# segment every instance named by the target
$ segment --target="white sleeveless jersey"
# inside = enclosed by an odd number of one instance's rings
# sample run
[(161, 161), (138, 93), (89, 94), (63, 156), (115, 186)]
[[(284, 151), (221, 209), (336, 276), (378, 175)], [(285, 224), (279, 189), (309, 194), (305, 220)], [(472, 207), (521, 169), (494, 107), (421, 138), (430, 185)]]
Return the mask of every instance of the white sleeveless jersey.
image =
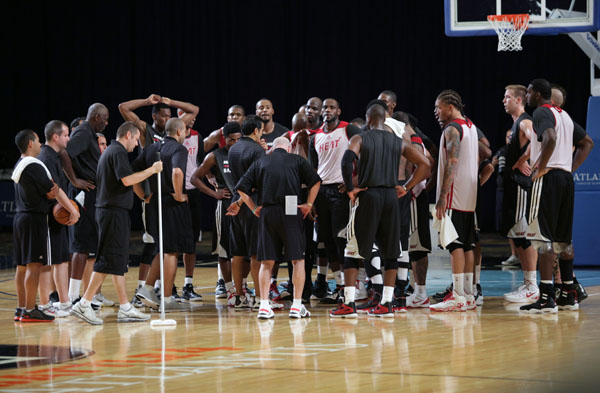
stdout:
[(314, 136), (314, 147), (318, 156), (318, 167), (317, 172), (321, 179), (323, 185), (341, 183), (343, 182), (341, 167), (342, 158), (349, 145), (349, 140), (346, 129), (348, 122), (340, 121), (338, 128), (331, 132), (327, 133), (322, 130), (317, 131)]
[[(554, 128), (556, 132), (556, 146), (546, 166), (548, 168), (552, 168), (561, 169), (571, 173), (572, 167), (572, 153), (574, 124), (567, 112), (558, 107), (546, 104), (542, 106), (550, 110), (554, 116), (555, 122)], [(530, 160), (532, 164), (538, 160), (541, 154), (541, 142), (537, 140), (537, 135), (533, 135), (531, 139)], [(536, 132), (542, 132), (545, 130), (535, 130)]]
[(188, 155), (186, 171), (185, 182), (185, 189), (188, 190), (194, 189), (196, 187), (191, 184), (190, 179), (197, 167), (197, 158), (198, 150), (200, 147), (200, 136), (197, 131), (191, 130), (189, 136), (184, 139), (183, 145), (188, 151)]
[[(446, 202), (446, 208), (466, 212), (474, 212), (476, 207), (477, 196), (479, 156), (478, 151), (478, 138), (476, 126), (469, 120), (460, 119), (456, 119), (449, 124), (454, 124), (461, 127), (462, 133), (458, 164), (453, 182), (447, 195)], [(440, 141), (437, 186), (437, 195), (436, 199), (438, 201), (443, 182), (443, 177), (447, 155), (445, 145), (444, 133), (443, 132)]]

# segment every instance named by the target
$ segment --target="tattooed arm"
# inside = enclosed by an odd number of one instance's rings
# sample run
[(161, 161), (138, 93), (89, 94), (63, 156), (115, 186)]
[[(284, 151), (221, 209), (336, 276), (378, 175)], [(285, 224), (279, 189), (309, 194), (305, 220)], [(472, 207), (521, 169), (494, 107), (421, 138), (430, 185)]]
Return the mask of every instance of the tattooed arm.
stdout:
[(444, 168), (444, 170), (439, 198), (436, 204), (436, 216), (440, 221), (445, 213), (447, 196), (452, 185), (456, 174), (456, 169), (458, 165), (460, 148), (460, 131), (453, 126), (448, 126), (444, 131), (444, 139), (446, 147), (446, 162)]

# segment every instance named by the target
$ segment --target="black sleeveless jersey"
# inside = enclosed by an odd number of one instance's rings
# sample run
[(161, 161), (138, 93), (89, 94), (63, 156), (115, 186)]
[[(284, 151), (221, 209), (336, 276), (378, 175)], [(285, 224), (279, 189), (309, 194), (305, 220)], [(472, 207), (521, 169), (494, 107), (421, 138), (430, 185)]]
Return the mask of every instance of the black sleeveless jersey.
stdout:
[(518, 119), (514, 123), (511, 129), (512, 131), (510, 143), (507, 146), (505, 156), (505, 160), (504, 177), (510, 177), (513, 170), (511, 169), (513, 166), (524, 153), (526, 151), (529, 144), (529, 140), (523, 147), (520, 146), (519, 133), (519, 129), (521, 121), (526, 120), (532, 120), (532, 117), (527, 113), (525, 112), (518, 117)]
[(235, 187), (231, 173), (229, 165), (228, 156), (228, 149), (224, 147), (213, 151), (213, 153), (217, 165), (210, 169), (214, 176), (219, 188), (223, 189), (227, 188), (232, 194)]
[(360, 155), (358, 163), (358, 177), (359, 187), (395, 187), (397, 184), (399, 165), (402, 151), (402, 140), (394, 134), (383, 130), (373, 129), (361, 133), (362, 143)]

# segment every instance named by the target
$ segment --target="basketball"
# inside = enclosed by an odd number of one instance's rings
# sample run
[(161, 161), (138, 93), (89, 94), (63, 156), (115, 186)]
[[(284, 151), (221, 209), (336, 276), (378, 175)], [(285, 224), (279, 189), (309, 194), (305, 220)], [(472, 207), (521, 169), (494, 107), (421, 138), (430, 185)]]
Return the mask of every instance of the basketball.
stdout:
[[(53, 211), (53, 215), (56, 221), (62, 225), (66, 225), (70, 217), (70, 213), (63, 207), (59, 204), (58, 203), (54, 206)], [(76, 202), (72, 200), (70, 200), (70, 201), (77, 210), (79, 210), (78, 206)]]

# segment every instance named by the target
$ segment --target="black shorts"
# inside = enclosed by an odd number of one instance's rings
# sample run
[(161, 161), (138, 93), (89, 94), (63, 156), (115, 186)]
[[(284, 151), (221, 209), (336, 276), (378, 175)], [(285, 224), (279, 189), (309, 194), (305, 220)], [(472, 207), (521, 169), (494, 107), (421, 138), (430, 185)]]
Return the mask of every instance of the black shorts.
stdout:
[(405, 251), (409, 249), (410, 228), (411, 218), (411, 214), (410, 207), (412, 197), (410, 191), (402, 197), (398, 199), (399, 210), (398, 210), (400, 226), (400, 236), (401, 248)]
[(399, 204), (395, 188), (369, 188), (368, 190), (360, 192), (352, 209), (348, 226), (348, 240), (345, 250), (345, 256), (350, 258), (370, 260), (374, 243), (377, 243), (382, 259), (397, 259), (400, 254), (400, 224), (397, 219), (399, 215)]
[(263, 206), (258, 223), (258, 240), (257, 257), (259, 261), (268, 260), (278, 260), (282, 258), (286, 261), (300, 260), (304, 258), (306, 243), (305, 239), (303, 218), (299, 210), (296, 215), (286, 215), (283, 207), (278, 205), (273, 206)]
[(340, 237), (340, 232), (344, 232), (349, 220), (350, 202), (347, 193), (343, 193), (339, 192), (337, 184), (321, 185), (315, 202), (317, 214), (318, 236), (318, 241), (324, 243), (327, 257), (330, 261), (343, 262), (344, 250), (346, 242), (345, 237)]
[(429, 201), (427, 191), (423, 190), (416, 199), (412, 199), (410, 205), (410, 241), (409, 255), (411, 263), (422, 258), (431, 251), (431, 241), (429, 221)]
[(445, 248), (451, 252), (461, 247), (464, 251), (469, 251), (473, 249), (476, 243), (475, 222), (475, 212), (466, 212), (455, 210), (449, 210), (451, 220), (458, 237), (455, 241), (450, 244)]
[(170, 194), (163, 194), (162, 222), (163, 246), (163, 252), (168, 254), (179, 253), (195, 254), (195, 242), (192, 233), (192, 220), (188, 202), (176, 202)]
[[(84, 191), (85, 195), (84, 206), (81, 206), (77, 201), (79, 207), (80, 217), (79, 221), (74, 225), (69, 227), (69, 244), (71, 253), (86, 253), (91, 254), (96, 253), (98, 238), (95, 215), (96, 189), (88, 191)], [(69, 197), (75, 201), (75, 198), (82, 190), (77, 189), (70, 185), (69, 188)]]
[(501, 231), (503, 235), (509, 238), (525, 240), (528, 224), (529, 202), (529, 192), (510, 179), (510, 178), (504, 180), (504, 191), (502, 203), (502, 224)]
[(40, 263), (44, 265), (48, 264), (48, 232), (47, 215), (39, 213), (16, 213), (13, 222), (13, 244), (15, 261), (17, 266), (25, 266), (30, 263)]
[(48, 223), (50, 239), (50, 246), (51, 264), (54, 265), (69, 261), (69, 254), (68, 231), (67, 226), (57, 223), (52, 214), (48, 214)]
[(200, 190), (195, 188), (190, 190), (186, 190), (188, 198), (189, 207), (191, 215), (192, 228), (192, 232), (194, 244), (198, 241), (201, 229), (202, 208), (201, 204), (202, 198), (202, 194)]
[[(179, 253), (195, 253), (195, 243), (193, 240), (191, 215), (187, 201), (183, 203), (174, 200), (171, 194), (166, 193), (162, 195), (162, 218), (163, 252), (168, 254)], [(145, 205), (144, 209), (145, 213), (145, 228), (155, 245), (154, 255), (158, 254), (159, 250), (158, 215), (158, 195), (153, 195), (149, 203)]]
[(109, 208), (104, 208), (98, 207), (96, 210), (96, 219), (99, 238), (96, 260), (93, 267), (94, 272), (122, 276), (128, 271), (129, 253), (129, 243), (131, 228), (131, 224), (129, 210), (115, 207)]
[(528, 240), (547, 243), (557, 243), (568, 245), (572, 242), (573, 213), (574, 205), (574, 185), (571, 173), (558, 169), (554, 169), (535, 181), (534, 181), (530, 198), (531, 201), (530, 206), (527, 235)]
[(229, 241), (230, 237), (229, 234), (229, 230), (231, 222), (231, 217), (226, 215), (227, 209), (231, 203), (231, 199), (222, 199), (217, 201), (217, 206), (215, 212), (215, 217), (212, 235), (212, 255), (218, 255), (219, 258), (230, 259), (231, 257)]
[(236, 256), (249, 257), (257, 255), (258, 237), (258, 219), (244, 203), (240, 209), (237, 215), (231, 217), (230, 226), (230, 252), (232, 256)]

